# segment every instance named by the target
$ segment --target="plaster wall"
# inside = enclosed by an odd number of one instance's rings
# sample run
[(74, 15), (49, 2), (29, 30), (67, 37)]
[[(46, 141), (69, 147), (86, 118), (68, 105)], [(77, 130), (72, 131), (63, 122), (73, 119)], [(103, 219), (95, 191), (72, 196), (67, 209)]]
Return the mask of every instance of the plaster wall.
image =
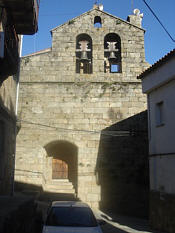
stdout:
[(157, 230), (171, 233), (175, 231), (174, 219), (175, 199), (175, 183), (174, 178), (175, 172), (174, 168), (175, 156), (175, 149), (174, 138), (175, 126), (174, 122), (175, 114), (175, 105), (174, 101), (175, 97), (175, 75), (174, 68), (175, 62), (174, 55), (174, 51), (172, 51), (159, 61), (154, 66), (150, 72), (146, 73), (142, 80), (143, 82), (143, 92), (148, 95), (149, 135), (149, 152), (150, 156), (149, 160), (150, 174), (150, 225)]
[[(149, 110), (150, 115), (149, 119), (150, 123), (150, 155), (157, 154), (174, 154), (175, 152), (174, 136), (175, 128), (174, 120), (175, 116), (175, 101), (174, 103), (175, 95), (175, 91), (174, 93), (175, 86), (175, 82), (173, 79), (172, 81), (155, 90), (148, 95), (149, 104), (150, 112)], [(158, 126), (156, 122), (156, 104), (162, 102), (163, 102), (163, 115), (164, 121), (163, 125)]]
[(175, 194), (174, 179), (175, 171), (174, 169), (175, 155), (167, 155), (165, 156), (158, 156), (150, 158), (150, 189), (153, 191), (158, 191), (163, 193), (174, 194)]

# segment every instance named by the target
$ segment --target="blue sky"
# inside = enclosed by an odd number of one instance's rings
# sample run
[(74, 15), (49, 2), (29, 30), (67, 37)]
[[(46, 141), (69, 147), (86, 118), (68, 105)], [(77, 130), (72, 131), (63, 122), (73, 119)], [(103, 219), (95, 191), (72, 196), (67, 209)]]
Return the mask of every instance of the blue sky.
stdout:
[[(71, 19), (91, 9), (92, 9), (95, 0), (40, 0), (39, 23), (39, 30), (35, 35), (31, 36), (24, 36), (23, 43), (23, 50), (22, 54), (25, 55), (47, 48), (51, 47), (51, 37), (50, 30), (55, 27), (66, 22)], [(157, 61), (171, 50), (175, 48), (175, 43), (169, 38), (160, 25), (145, 5), (143, 0), (102, 0), (98, 2), (104, 4), (104, 11), (114, 15), (122, 19), (126, 20), (128, 15), (132, 13), (132, 5), (140, 10), (144, 15), (143, 19), (142, 26), (146, 31), (145, 36), (145, 46), (146, 60), (151, 64)], [(151, 7), (157, 15), (169, 32), (175, 41), (175, 0), (145, 0)]]

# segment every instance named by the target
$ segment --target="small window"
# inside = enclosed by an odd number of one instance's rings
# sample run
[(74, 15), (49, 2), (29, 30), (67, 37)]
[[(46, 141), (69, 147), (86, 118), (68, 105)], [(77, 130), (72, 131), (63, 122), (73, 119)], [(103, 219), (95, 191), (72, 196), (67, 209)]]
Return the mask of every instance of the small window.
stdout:
[(164, 105), (163, 101), (156, 104), (156, 110), (155, 108), (156, 117), (155, 115), (156, 119), (156, 126), (158, 127), (159, 126), (163, 126), (165, 122), (164, 121)]
[(94, 27), (97, 28), (101, 28), (102, 26), (101, 17), (100, 16), (96, 16), (94, 19)]

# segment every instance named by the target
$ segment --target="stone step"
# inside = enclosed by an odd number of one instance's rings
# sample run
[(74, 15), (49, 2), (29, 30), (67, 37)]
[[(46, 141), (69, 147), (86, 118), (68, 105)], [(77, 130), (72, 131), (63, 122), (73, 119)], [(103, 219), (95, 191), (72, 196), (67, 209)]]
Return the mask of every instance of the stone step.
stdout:
[(73, 189), (73, 187), (72, 183), (64, 184), (53, 184), (48, 183), (44, 185), (46, 186), (45, 187), (48, 189), (57, 189), (58, 190), (63, 189), (70, 190), (68, 189)]
[(52, 189), (54, 188), (50, 189), (46, 188), (44, 190), (45, 192), (54, 193), (62, 193), (71, 194), (75, 194), (75, 190), (73, 189)]
[(60, 185), (66, 185), (73, 184), (67, 179), (63, 179), (61, 180), (52, 180), (46, 183), (49, 183), (47, 184)]
[(71, 194), (75, 194), (75, 190), (71, 182), (67, 179), (61, 179), (57, 180), (52, 180), (48, 182), (44, 185), (44, 191), (51, 193), (62, 193)]
[(48, 182), (50, 183), (55, 182), (53, 183), (58, 182), (69, 182), (67, 183), (71, 182), (67, 179), (53, 179)]
[(48, 185), (49, 184), (45, 185), (44, 190), (44, 191), (52, 193), (66, 193), (75, 194), (75, 191), (72, 185), (70, 186), (62, 187), (64, 186), (56, 187), (58, 186)]

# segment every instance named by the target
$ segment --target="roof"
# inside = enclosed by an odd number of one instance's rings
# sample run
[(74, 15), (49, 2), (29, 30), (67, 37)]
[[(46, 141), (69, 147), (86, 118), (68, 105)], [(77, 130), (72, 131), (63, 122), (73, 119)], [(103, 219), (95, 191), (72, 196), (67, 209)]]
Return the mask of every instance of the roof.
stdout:
[(42, 50), (41, 50), (33, 53), (22, 56), (22, 58), (24, 58), (30, 56), (38, 55), (52, 51), (51, 50), (51, 48), (47, 48)]
[(78, 201), (54, 201), (53, 203), (52, 201), (52, 206), (55, 207), (89, 207), (86, 203)]
[(36, 33), (38, 29), (38, 22), (39, 4), (39, 0), (12, 0), (0, 0), (0, 6), (5, 8), (9, 14), (10, 11), (10, 17), (12, 18), (15, 29), (17, 34), (27, 35), (31, 35)]
[(70, 22), (75, 20), (83, 16), (92, 12), (93, 11), (95, 11), (103, 13), (109, 16), (115, 18), (113, 19), (117, 19), (125, 23), (133, 26), (143, 31), (145, 31), (144, 29), (137, 26), (127, 21), (117, 17), (104, 11), (97, 9), (92, 9), (88, 11), (72, 19), (71, 19), (65, 23), (56, 27), (51, 30), (51, 32), (57, 29), (58, 28), (63, 26)]
[(147, 69), (136, 78), (141, 79), (143, 78), (147, 75), (154, 71), (158, 68), (163, 64), (165, 63), (173, 57), (175, 57), (175, 49), (174, 49), (171, 51), (155, 63)]

